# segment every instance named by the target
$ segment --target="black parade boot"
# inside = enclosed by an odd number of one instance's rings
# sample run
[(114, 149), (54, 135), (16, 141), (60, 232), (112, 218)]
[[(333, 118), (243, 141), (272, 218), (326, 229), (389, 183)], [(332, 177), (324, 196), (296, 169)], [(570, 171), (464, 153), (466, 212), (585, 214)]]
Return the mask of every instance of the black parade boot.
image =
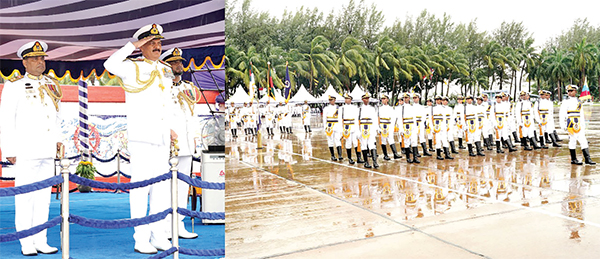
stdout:
[(475, 145), (477, 149), (477, 155), (480, 156), (485, 156), (484, 152), (483, 154), (483, 149), (481, 145), (481, 141), (477, 141), (476, 140)]
[(428, 150), (425, 142), (421, 143), (421, 144), (423, 151), (423, 155), (426, 156), (432, 156), (431, 152), (430, 154)]
[(417, 156), (416, 156), (418, 153), (418, 147), (416, 146), (414, 147), (412, 147), (413, 157), (413, 163), (420, 163), (420, 161), (419, 161)]
[(308, 129), (307, 125), (304, 125), (305, 133), (308, 133)]
[(528, 137), (526, 140), (528, 139), (531, 144), (532, 147), (536, 150), (541, 148), (537, 143), (536, 139), (531, 137)]
[(283, 133), (283, 126), (279, 126), (280, 133)]
[(436, 159), (440, 160), (444, 160), (444, 157), (441, 156), (442, 151), (441, 149), (437, 149), (436, 152), (437, 156)]
[[(488, 136), (488, 140), (490, 144), (491, 147), (495, 146), (495, 144), (494, 139), (492, 134), (489, 134)], [(494, 148), (490, 149), (490, 150), (494, 150), (492, 149)]]
[(469, 143), (466, 145), (468, 146), (469, 156), (473, 157), (477, 156), (473, 151), (473, 145)]
[(289, 127), (289, 131), (292, 135), (293, 133), (293, 128), (291, 127)]
[(521, 143), (520, 140), (517, 135), (516, 131), (514, 131), (513, 130), (512, 135), (515, 141), (515, 143)]
[(413, 163), (413, 160), (411, 160), (410, 156), (411, 158), (410, 152), (411, 154), (411, 149), (410, 147), (408, 148), (403, 148), (404, 151), (405, 149), (406, 160), (407, 158), (407, 163)]
[(457, 154), (459, 153), (456, 149), (454, 140), (449, 142), (451, 151), (453, 154)]
[(433, 141), (432, 139), (428, 139), (429, 149), (430, 152), (436, 151), (435, 150), (433, 147)]
[(554, 137), (557, 142), (562, 142), (562, 138), (561, 140), (558, 135), (556, 130), (554, 130), (553, 133)]
[(541, 134), (540, 139), (540, 147), (543, 149), (548, 149), (548, 146), (546, 146), (544, 138), (545, 138), (547, 134), (545, 134), (542, 136)]
[(391, 144), (390, 146), (393, 153), (394, 159), (398, 159), (403, 157), (399, 154), (398, 154), (395, 144)]
[(310, 134), (312, 131), (310, 125), (307, 125), (309, 132)]
[(507, 146), (508, 146), (509, 152), (513, 152), (518, 150), (517, 149), (513, 144), (510, 138), (509, 136), (509, 138), (504, 140)]
[(338, 156), (339, 156), (338, 161), (342, 161), (343, 159), (342, 152), (342, 148), (341, 146), (337, 146)]
[(362, 160), (361, 153), (362, 152), (359, 152), (357, 147), (356, 146), (355, 151), (357, 156), (357, 160), (356, 162), (360, 164), (360, 163), (364, 163), (364, 160)]
[(329, 147), (330, 152), (331, 156), (331, 160), (333, 161), (337, 161), (337, 160), (336, 156), (335, 158), (334, 147)]
[(459, 149), (466, 149), (466, 148), (463, 144), (463, 138), (458, 138), (459, 145)]
[(584, 158), (585, 164), (591, 165), (595, 165), (596, 163), (592, 161), (590, 156), (589, 149), (590, 148), (585, 148), (587, 149), (582, 149), (582, 151)]
[(354, 163), (355, 165), (355, 161), (352, 158), (351, 153), (352, 153), (351, 151), (353, 150), (349, 149), (346, 149), (347, 157), (348, 155), (349, 164), (353, 165)]
[(391, 160), (389, 156), (388, 157), (387, 149), (386, 145), (382, 144), (381, 146), (383, 154), (384, 154), (384, 160)]
[(495, 141), (496, 143), (496, 149), (497, 153), (504, 153), (504, 151), (503, 151), (499, 140)]
[(576, 150), (574, 149), (570, 149), (571, 160), (571, 164), (578, 165), (582, 165), (583, 163), (581, 161), (577, 160), (576, 154)]
[(544, 132), (544, 137), (547, 145), (548, 144), (552, 144), (552, 141), (549, 136), (551, 135), (546, 132), (545, 134)]
[[(419, 154), (418, 149), (417, 147), (412, 147), (411, 150), (411, 151), (413, 154), (413, 156), (420, 157), (421, 157), (420, 152)], [(415, 149), (415, 148), (416, 148), (416, 152)], [(414, 163), (414, 160), (413, 161)]]
[(485, 149), (490, 150), (491, 150), (491, 144), (488, 138), (486, 137), (483, 138), (484, 143), (483, 144), (485, 148)]
[(368, 150), (363, 150), (362, 153), (365, 158), (364, 165), (365, 168), (371, 168), (371, 166), (368, 161), (368, 154), (367, 156)]
[(530, 148), (528, 142), (526, 138), (522, 138), (521, 141), (521, 143), (524, 148), (524, 150), (529, 151), (533, 150), (532, 149), (531, 146)]
[(373, 161), (373, 168), (377, 169), (379, 166), (377, 162), (378, 154), (377, 156), (377, 151), (376, 149), (372, 149), (371, 151), (370, 149)]
[(554, 135), (555, 134), (548, 134), (549, 137), (551, 141), (553, 147), (562, 147), (562, 145), (558, 144)]
[(450, 160), (454, 159), (454, 157), (450, 156), (450, 151), (448, 147), (443, 147), (445, 155), (445, 159), (449, 159)]

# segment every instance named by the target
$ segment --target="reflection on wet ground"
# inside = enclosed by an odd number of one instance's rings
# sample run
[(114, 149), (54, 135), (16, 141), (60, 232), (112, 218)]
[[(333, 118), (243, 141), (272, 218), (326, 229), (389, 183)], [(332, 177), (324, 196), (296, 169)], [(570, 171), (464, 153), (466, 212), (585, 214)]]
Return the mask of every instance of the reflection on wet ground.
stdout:
[[(595, 258), (600, 252), (600, 209), (599, 166), (571, 166), (566, 135), (560, 133), (563, 147), (537, 151), (518, 151), (513, 153), (497, 154), (493, 151), (486, 151), (486, 157), (469, 157), (467, 150), (461, 150), (454, 160), (439, 161), (432, 157), (424, 157), (419, 165), (407, 164), (405, 159), (383, 161), (380, 151), (379, 170), (366, 169), (361, 165), (349, 165), (347, 158), (340, 162), (331, 161), (323, 131), (318, 129), (309, 135), (297, 128), (294, 135), (275, 135), (272, 139), (263, 138), (263, 150), (257, 150), (256, 140), (242, 136), (227, 143), (226, 226), (226, 252), (228, 258), (251, 258), (274, 257), (297, 258), (396, 258), (426, 258), (436, 256), (447, 258), (487, 257), (494, 258)], [(600, 129), (600, 120), (592, 118), (587, 135), (593, 160), (600, 162), (598, 141)], [(600, 108), (594, 107), (592, 113), (600, 114)]]

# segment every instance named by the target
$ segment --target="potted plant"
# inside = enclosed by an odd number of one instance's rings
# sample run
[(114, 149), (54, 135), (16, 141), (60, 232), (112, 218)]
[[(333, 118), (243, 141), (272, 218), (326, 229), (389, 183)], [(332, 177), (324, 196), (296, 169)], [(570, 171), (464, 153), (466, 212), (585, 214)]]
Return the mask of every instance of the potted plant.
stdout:
[[(93, 165), (91, 161), (80, 161), (77, 167), (75, 174), (81, 177), (93, 180), (95, 179), (95, 176), (94, 176), (97, 171), (95, 167)], [(86, 186), (78, 185), (78, 189), (81, 193), (90, 192), (91, 192), (92, 188), (88, 186)]]

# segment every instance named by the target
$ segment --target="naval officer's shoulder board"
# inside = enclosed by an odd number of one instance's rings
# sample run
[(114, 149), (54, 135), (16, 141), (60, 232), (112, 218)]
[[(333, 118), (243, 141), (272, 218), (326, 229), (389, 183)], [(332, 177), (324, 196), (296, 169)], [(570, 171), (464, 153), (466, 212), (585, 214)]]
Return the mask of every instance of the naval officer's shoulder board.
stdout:
[(24, 77), (23, 75), (19, 75), (14, 77), (13, 77), (9, 79), (9, 82), (15, 82), (19, 80), (24, 78)]

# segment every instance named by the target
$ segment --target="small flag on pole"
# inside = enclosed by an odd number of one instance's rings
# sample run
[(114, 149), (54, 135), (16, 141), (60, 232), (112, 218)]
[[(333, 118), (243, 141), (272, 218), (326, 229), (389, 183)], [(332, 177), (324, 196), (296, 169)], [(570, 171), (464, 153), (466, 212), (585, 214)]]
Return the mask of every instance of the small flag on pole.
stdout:
[(254, 99), (256, 95), (255, 93), (256, 93), (255, 89), (256, 87), (253, 74), (252, 75), (252, 70), (250, 65), (249, 72), (250, 80), (248, 89), (249, 91), (249, 93), (248, 93), (251, 98), (251, 100), (255, 100)]
[(584, 84), (582, 88), (582, 91), (580, 95), (579, 99), (583, 101), (584, 100), (591, 100), (592, 98), (592, 94), (591, 96), (590, 90), (587, 84), (587, 78), (584, 79)]
[(275, 98), (273, 82), (270, 69), (270, 62), (268, 62), (268, 74), (267, 72), (268, 80), (268, 95), (275, 100)]
[(286, 101), (290, 101), (289, 100), (291, 96), (291, 85), (289, 75), (288, 63), (286, 60), (286, 72), (285, 81), (284, 97)]

